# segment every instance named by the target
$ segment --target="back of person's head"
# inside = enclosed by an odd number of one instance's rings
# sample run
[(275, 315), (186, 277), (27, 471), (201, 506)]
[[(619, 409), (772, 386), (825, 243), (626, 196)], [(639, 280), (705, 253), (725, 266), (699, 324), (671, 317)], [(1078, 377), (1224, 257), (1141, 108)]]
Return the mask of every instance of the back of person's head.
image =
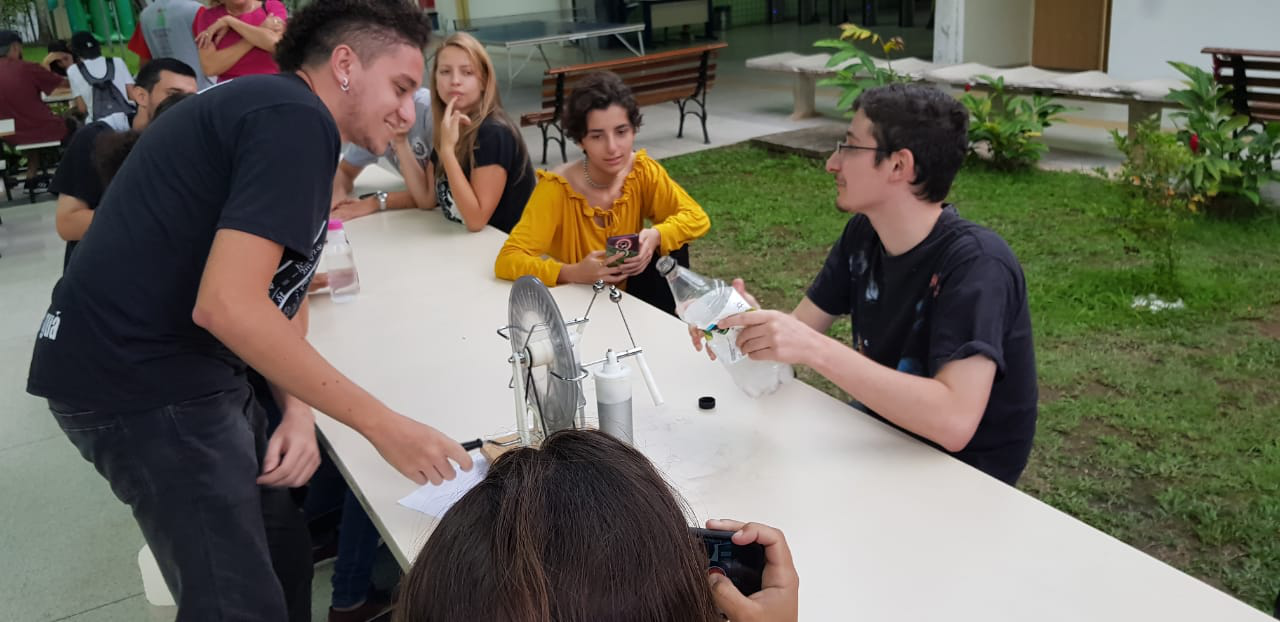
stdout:
[(606, 109), (614, 105), (621, 106), (626, 112), (633, 129), (638, 129), (642, 122), (642, 115), (631, 90), (618, 75), (611, 72), (603, 71), (589, 74), (574, 84), (572, 93), (568, 97), (562, 112), (561, 125), (567, 137), (579, 144), (588, 131), (587, 122), (589, 112)]
[(70, 45), (72, 51), (75, 56), (81, 59), (94, 59), (102, 56), (100, 44), (96, 37), (91, 32), (85, 31), (79, 31), (72, 34)]
[(17, 31), (11, 30), (0, 30), (0, 56), (14, 56), (21, 57), (21, 46), (23, 41), (21, 36)]
[(167, 57), (159, 57), (151, 60), (141, 67), (135, 79), (135, 84), (149, 93), (161, 79), (163, 71), (193, 78), (197, 78), (193, 68), (184, 62), (175, 58)]
[[(515, 135), (520, 149), (524, 151), (524, 143), (516, 126), (506, 115), (503, 109), (493, 62), (484, 47), (471, 35), (465, 32), (455, 32), (445, 39), (435, 54), (430, 71), (431, 81), (433, 123), (437, 130), (434, 134), (435, 148), (439, 147), (439, 131), (448, 102), (436, 84), (435, 78), (438, 74), (441, 52), (447, 48), (454, 48), (462, 51), (469, 57), (472, 67), (477, 71), (482, 90), (479, 100), (471, 110), (462, 110), (470, 119), (471, 123), (461, 127), (455, 153), (464, 171), (470, 171), (473, 165), (475, 146), (480, 126), (487, 119), (494, 119)], [(523, 152), (523, 161), (527, 162), (527, 152)]]
[(275, 58), (282, 72), (294, 72), (306, 66), (316, 66), (326, 62), (336, 47), (343, 44), (350, 46), (362, 63), (368, 65), (381, 53), (390, 51), (394, 45), (403, 44), (421, 50), (428, 44), (431, 31), (429, 19), (416, 5), (400, 0), (322, 0), (310, 3), (292, 17), (284, 34), (276, 47)]
[[(94, 163), (102, 185), (104, 189), (109, 185), (122, 166), (143, 132), (131, 129), (123, 132), (105, 132), (98, 137), (94, 146)], [(190, 93), (174, 93), (163, 100), (151, 113), (151, 121), (154, 122), (160, 115), (191, 95)]]
[(486, 478), (453, 506), (436, 527), (401, 586), (395, 622), (482, 620), (493, 622), (681, 621), (706, 622), (718, 620), (707, 579), (705, 548), (689, 531), (683, 506), (652, 464), (638, 451), (598, 431), (565, 430), (548, 437), (539, 449), (523, 448), (506, 453), (493, 464)]
[(905, 148), (912, 153), (915, 164), (914, 193), (921, 200), (936, 203), (945, 199), (967, 152), (968, 111), (955, 98), (935, 88), (919, 84), (894, 84), (865, 90), (855, 100), (851, 109), (855, 112), (862, 111), (872, 124), (872, 134), (880, 150), (874, 156), (877, 165), (891, 153)]

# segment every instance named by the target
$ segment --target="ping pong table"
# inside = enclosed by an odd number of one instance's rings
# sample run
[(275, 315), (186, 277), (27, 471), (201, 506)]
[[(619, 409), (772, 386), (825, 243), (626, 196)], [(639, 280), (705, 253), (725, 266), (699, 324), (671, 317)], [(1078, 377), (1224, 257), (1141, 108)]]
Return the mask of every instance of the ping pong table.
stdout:
[[(547, 67), (551, 65), (542, 47), (546, 44), (580, 41), (596, 38), (615, 37), (633, 54), (641, 57), (644, 53), (643, 33), (645, 26), (641, 23), (632, 24), (594, 21), (581, 11), (564, 10), (462, 20), (454, 20), (454, 30), (467, 32), (487, 47), (502, 47), (508, 51), (508, 87), (531, 60), (535, 50), (540, 54)], [(521, 47), (531, 48), (523, 61), (517, 67), (511, 57), (511, 50)], [(634, 47), (623, 35), (635, 32), (638, 48)], [(590, 62), (588, 46), (579, 45), (586, 61)]]

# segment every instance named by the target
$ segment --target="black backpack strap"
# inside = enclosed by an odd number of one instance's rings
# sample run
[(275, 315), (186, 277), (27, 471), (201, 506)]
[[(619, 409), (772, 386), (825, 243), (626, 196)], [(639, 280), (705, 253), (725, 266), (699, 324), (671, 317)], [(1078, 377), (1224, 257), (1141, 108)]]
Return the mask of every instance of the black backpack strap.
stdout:
[(112, 84), (114, 76), (114, 59), (109, 57), (103, 57), (106, 62), (107, 70), (103, 77), (94, 77), (81, 60), (77, 60), (75, 64), (82, 76), (92, 87), (101, 84)]

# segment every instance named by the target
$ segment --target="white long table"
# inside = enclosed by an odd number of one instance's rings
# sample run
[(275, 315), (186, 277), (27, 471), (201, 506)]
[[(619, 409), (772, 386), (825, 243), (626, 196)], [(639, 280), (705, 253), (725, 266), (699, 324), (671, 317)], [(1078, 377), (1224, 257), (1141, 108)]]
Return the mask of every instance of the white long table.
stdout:
[[(653, 408), (638, 373), (632, 373), (636, 446), (652, 459), (691, 506), (697, 521), (719, 516), (762, 521), (786, 530), (802, 580), (801, 619), (902, 620), (1183, 620), (1195, 622), (1270, 619), (1241, 602), (1133, 548), (900, 433), (797, 381), (758, 402), (740, 394), (722, 368), (692, 351), (681, 322), (626, 296), (622, 304), (668, 403)], [(493, 229), (470, 235), (437, 213), (405, 210), (372, 215), (347, 224), (363, 288), (356, 301), (338, 305), (321, 296), (312, 299), (311, 340), (333, 363), (392, 407), (461, 440), (500, 433), (515, 427), (507, 343), (493, 332), (506, 323), (509, 283), (496, 280), (491, 267), (504, 235)], [(364, 437), (320, 414), (316, 418), (329, 449), (402, 566), (407, 568), (437, 521), (396, 504), (416, 487), (384, 462)], [(593, 309), (581, 352), (588, 360), (629, 345), (614, 305), (602, 297)], [(551, 289), (566, 319), (583, 315), (591, 294), (587, 286), (564, 286)], [(712, 413), (697, 410), (697, 397), (714, 395), (719, 403)], [(592, 382), (585, 382), (589, 411), (595, 412)]]

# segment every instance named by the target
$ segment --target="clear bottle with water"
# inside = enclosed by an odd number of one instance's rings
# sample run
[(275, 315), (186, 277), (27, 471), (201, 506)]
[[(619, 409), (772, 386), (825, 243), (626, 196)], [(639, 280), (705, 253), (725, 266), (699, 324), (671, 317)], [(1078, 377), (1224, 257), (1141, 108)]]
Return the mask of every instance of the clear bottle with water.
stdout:
[(704, 332), (708, 338), (707, 345), (726, 368), (739, 388), (752, 397), (760, 397), (771, 393), (794, 375), (791, 365), (770, 361), (759, 361), (751, 359), (738, 348), (736, 341), (741, 328), (720, 329), (716, 326), (719, 321), (732, 315), (754, 309), (738, 291), (721, 280), (708, 278), (678, 265), (670, 256), (660, 258), (656, 265), (658, 272), (666, 278), (675, 300), (677, 315), (688, 324)]
[(341, 220), (332, 218), (328, 224), (328, 235), (324, 252), (331, 298), (335, 302), (348, 302), (354, 299), (360, 290), (359, 279), (354, 260), (353, 252)]

